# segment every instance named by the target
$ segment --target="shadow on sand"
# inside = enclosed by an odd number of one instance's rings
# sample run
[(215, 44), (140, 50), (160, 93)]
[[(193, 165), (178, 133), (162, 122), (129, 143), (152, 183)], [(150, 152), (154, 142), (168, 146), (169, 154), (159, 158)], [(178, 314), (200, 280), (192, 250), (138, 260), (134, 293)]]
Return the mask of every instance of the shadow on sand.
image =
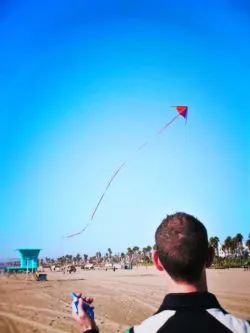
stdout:
[(81, 278), (73, 278), (71, 279), (66, 279), (68, 280), (64, 279), (51, 280), (48, 282), (58, 282), (62, 283), (65, 282), (80, 281), (84, 281), (87, 279)]

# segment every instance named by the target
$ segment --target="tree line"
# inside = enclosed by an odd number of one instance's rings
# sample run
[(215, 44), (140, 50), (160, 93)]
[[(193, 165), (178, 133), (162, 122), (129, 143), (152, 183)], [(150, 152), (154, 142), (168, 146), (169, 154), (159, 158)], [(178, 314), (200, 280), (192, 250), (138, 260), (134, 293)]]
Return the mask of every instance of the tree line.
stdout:
[(91, 263), (99, 264), (106, 263), (113, 263), (126, 262), (131, 264), (146, 263), (151, 263), (152, 250), (156, 248), (149, 245), (141, 248), (138, 246), (128, 247), (126, 251), (119, 253), (113, 253), (112, 249), (110, 248), (107, 249), (106, 253), (103, 254), (98, 250), (94, 256), (90, 256), (87, 254), (82, 255), (79, 253), (74, 256), (69, 254), (62, 256), (58, 257), (57, 259), (46, 257), (40, 260), (41, 265), (47, 264), (48, 265), (54, 265), (58, 264), (60, 265), (71, 264), (82, 265), (80, 264)]
[[(126, 251), (119, 253), (113, 253), (112, 249), (108, 248), (106, 252), (102, 254), (100, 251), (97, 251), (95, 255), (91, 256), (87, 254), (82, 255), (79, 253), (75, 255), (68, 254), (63, 256), (61, 256), (56, 259), (46, 257), (45, 259), (41, 259), (40, 262), (43, 266), (44, 264), (51, 265), (57, 264), (61, 265), (70, 264), (75, 263), (73, 264), (79, 265), (89, 263), (101, 264), (108, 263), (114, 263), (125, 262), (134, 264), (145, 263), (152, 263), (152, 250), (156, 248), (154, 244), (154, 246), (147, 245), (147, 246), (141, 248), (138, 246), (128, 247)], [(221, 244), (219, 237), (215, 236), (209, 238), (209, 244), (214, 248), (216, 259), (215, 257), (215, 262), (217, 262), (221, 254), (220, 249), (224, 252), (224, 260), (227, 259), (233, 260), (240, 259), (248, 259), (250, 252), (250, 233), (245, 241), (242, 233), (238, 233), (232, 237), (230, 236), (226, 237), (224, 241)]]
[[(228, 258), (248, 258), (250, 250), (250, 233), (244, 243), (244, 238), (242, 234), (238, 232), (235, 236), (231, 237), (232, 236), (227, 236), (224, 241), (221, 245), (221, 249), (223, 252), (225, 257)], [(209, 241), (210, 245), (214, 248), (215, 254), (218, 258), (220, 256), (219, 249), (220, 241), (219, 237), (215, 236), (209, 239)]]

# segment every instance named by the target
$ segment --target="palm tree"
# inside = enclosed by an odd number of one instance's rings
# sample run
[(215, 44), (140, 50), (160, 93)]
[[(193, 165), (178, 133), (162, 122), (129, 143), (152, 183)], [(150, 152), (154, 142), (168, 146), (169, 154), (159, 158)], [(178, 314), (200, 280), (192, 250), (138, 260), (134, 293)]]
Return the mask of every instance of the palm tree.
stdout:
[(134, 246), (132, 250), (133, 254), (133, 261), (136, 263), (137, 267), (140, 260), (140, 255), (139, 250), (141, 249), (137, 246)]
[(131, 247), (130, 247), (128, 248), (127, 249), (127, 255), (129, 259), (130, 265), (132, 263), (133, 259), (133, 251)]
[(96, 253), (96, 258), (97, 256), (100, 260), (101, 256), (101, 252), (99, 251), (97, 252)]
[(250, 252), (250, 234), (249, 232), (248, 239), (249, 240), (247, 240), (245, 245), (248, 247), (248, 248)]
[(46, 264), (49, 264), (51, 261), (51, 259), (47, 257), (45, 258)]
[(238, 256), (242, 256), (243, 252), (243, 243), (242, 245), (243, 239), (243, 235), (240, 233), (238, 233), (234, 238), (235, 242), (236, 250), (235, 248), (236, 252), (237, 257)]
[(224, 247), (227, 253), (227, 256), (230, 256), (232, 254), (233, 246), (232, 238), (229, 236), (225, 239), (224, 243)]
[(77, 263), (78, 265), (79, 263), (82, 259), (81, 255), (78, 253), (77, 254), (75, 258), (75, 259)]
[(145, 262), (149, 262), (151, 257), (151, 253), (150, 252), (152, 248), (151, 246), (146, 246), (148, 247), (143, 247), (142, 251), (143, 253), (143, 261)]
[(236, 234), (235, 239), (238, 241), (236, 242), (242, 243), (243, 239), (243, 235), (241, 233), (237, 233), (237, 236)]
[(209, 240), (209, 243), (212, 248), (213, 246), (214, 252), (215, 250), (215, 254), (218, 258), (219, 254), (218, 246), (219, 244), (219, 239), (216, 235), (215, 237), (211, 237)]
[(152, 255), (152, 246), (149, 245), (146, 247), (149, 258), (151, 259)]
[(61, 256), (63, 257), (59, 257), (57, 260), (60, 266), (66, 265), (65, 264), (66, 260), (65, 256)]
[(66, 254), (68, 255), (65, 256), (66, 258), (67, 263), (71, 263), (73, 259), (73, 256), (71, 255)]
[(88, 255), (86, 254), (83, 255), (84, 259), (85, 264), (88, 260)]
[(127, 251), (128, 256), (131, 256), (133, 252), (133, 250), (129, 247), (128, 246)]
[(96, 262), (99, 263), (101, 262), (101, 253), (102, 252), (98, 251), (96, 253)]
[(110, 258), (112, 256), (112, 252), (111, 248), (108, 248), (108, 254)]
[(132, 250), (133, 250), (134, 254), (136, 252), (139, 252), (140, 248), (138, 246), (134, 246)]

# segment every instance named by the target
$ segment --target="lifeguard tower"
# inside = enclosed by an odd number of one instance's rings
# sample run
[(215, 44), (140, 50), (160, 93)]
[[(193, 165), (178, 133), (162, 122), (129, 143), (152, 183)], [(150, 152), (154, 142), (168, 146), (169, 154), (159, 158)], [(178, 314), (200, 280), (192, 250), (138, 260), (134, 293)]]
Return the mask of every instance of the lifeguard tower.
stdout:
[(19, 251), (20, 262), (20, 266), (18, 267), (7, 267), (7, 271), (11, 272), (32, 271), (34, 272), (37, 271), (38, 265), (38, 257), (41, 249), (30, 249), (26, 248), (24, 249), (17, 249), (18, 253)]
[(18, 253), (19, 251), (20, 261), (20, 268), (23, 269), (36, 271), (38, 267), (38, 257), (41, 249), (17, 249)]

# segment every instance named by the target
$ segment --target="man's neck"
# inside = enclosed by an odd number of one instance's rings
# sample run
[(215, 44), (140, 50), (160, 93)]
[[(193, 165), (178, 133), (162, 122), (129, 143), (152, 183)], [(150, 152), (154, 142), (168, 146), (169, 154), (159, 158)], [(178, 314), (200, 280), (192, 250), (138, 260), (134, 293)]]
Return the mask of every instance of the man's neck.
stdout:
[(182, 293), (201, 292), (207, 292), (208, 290), (207, 286), (206, 275), (204, 274), (202, 274), (202, 276), (200, 280), (198, 282), (190, 284), (185, 282), (178, 282), (171, 279), (171, 281), (168, 286), (169, 286), (169, 293)]
[(172, 293), (183, 293), (200, 292), (207, 292), (207, 287), (202, 287), (202, 286), (186, 284), (176, 283), (175, 285), (170, 288), (169, 287), (169, 292)]

